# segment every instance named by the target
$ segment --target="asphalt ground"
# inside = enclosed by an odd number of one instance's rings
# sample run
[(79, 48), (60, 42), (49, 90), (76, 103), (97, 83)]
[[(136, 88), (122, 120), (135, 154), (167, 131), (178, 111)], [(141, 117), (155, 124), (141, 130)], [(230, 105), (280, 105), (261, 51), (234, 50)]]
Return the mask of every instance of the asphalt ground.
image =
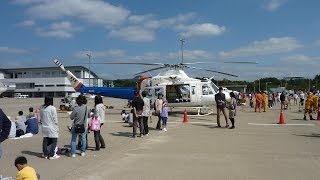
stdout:
[[(236, 129), (216, 128), (216, 115), (203, 116), (199, 117), (189, 116), (189, 123), (182, 123), (183, 113), (171, 113), (169, 117), (168, 132), (155, 131), (156, 117), (152, 117), (150, 136), (142, 138), (132, 138), (132, 129), (126, 124), (121, 122), (120, 113), (127, 102), (123, 100), (104, 98), (106, 105), (115, 107), (115, 109), (109, 109), (106, 113), (107, 121), (102, 130), (102, 134), (107, 144), (107, 148), (99, 151), (88, 150), (85, 157), (78, 156), (74, 158), (62, 155), (58, 160), (49, 160), (41, 158), (42, 138), (41, 133), (31, 138), (15, 140), (6, 140), (2, 145), (4, 152), (4, 156), (0, 161), (0, 175), (15, 177), (16, 169), (13, 164), (15, 157), (22, 155), (27, 157), (29, 165), (35, 168), (41, 176), (41, 179), (90, 179), (94, 180), (105, 179), (135, 179), (144, 180), (151, 179), (160, 180), (181, 179), (185, 180), (192, 179), (204, 179), (249, 180), (253, 179), (262, 180), (278, 179), (297, 180), (313, 180), (320, 179), (320, 126), (319, 121), (304, 121), (302, 112), (298, 112), (298, 106), (292, 106), (284, 112), (286, 125), (278, 125), (280, 111), (278, 106), (265, 113), (254, 113), (254, 110), (246, 106), (238, 107), (236, 119)], [(0, 106), (10, 117), (15, 117), (19, 110), (27, 111), (29, 106), (39, 106), (44, 99), (33, 99), (0, 99)], [(59, 114), (60, 137), (58, 143), (59, 147), (67, 147), (70, 143), (71, 136), (66, 126), (71, 124), (67, 113), (63, 112)], [(89, 133), (89, 148), (94, 148), (93, 133)], [(58, 106), (59, 99), (55, 99), (55, 105)], [(89, 105), (93, 106), (93, 100), (89, 100)]]

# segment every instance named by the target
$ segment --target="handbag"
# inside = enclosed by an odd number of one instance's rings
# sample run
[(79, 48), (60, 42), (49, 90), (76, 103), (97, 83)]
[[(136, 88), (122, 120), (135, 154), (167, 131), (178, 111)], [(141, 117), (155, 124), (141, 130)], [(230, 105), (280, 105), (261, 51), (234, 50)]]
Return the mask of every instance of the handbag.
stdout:
[(85, 128), (85, 124), (83, 124), (87, 121), (85, 121), (87, 116), (87, 108), (86, 110), (83, 122), (82, 124), (75, 124), (74, 127), (74, 131), (76, 134), (80, 134), (84, 133), (86, 129)]
[(93, 131), (99, 131), (100, 129), (100, 118), (96, 116), (92, 116), (90, 124), (90, 130)]
[(74, 132), (77, 134), (81, 134), (85, 132), (85, 128), (84, 124), (75, 124), (74, 127)]

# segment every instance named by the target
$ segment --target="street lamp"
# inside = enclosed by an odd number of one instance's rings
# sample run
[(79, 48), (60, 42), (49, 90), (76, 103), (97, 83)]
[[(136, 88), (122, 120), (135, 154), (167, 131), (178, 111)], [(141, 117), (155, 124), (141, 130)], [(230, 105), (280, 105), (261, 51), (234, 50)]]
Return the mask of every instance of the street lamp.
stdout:
[(259, 81), (259, 93), (261, 91), (260, 86), (260, 78)]
[(89, 61), (89, 88), (91, 84), (91, 59), (92, 55), (89, 53), (85, 55), (89, 56), (88, 57)]

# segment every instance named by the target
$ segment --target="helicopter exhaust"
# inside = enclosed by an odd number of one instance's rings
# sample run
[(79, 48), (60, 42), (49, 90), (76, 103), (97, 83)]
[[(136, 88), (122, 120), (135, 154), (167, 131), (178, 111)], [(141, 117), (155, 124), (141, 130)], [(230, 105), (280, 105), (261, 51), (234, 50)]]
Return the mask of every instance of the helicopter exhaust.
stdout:
[(76, 91), (80, 88), (84, 86), (82, 82), (71, 72), (70, 71), (65, 69), (64, 65), (56, 59), (55, 58), (54, 62), (62, 71), (67, 73), (67, 77), (69, 80), (71, 84), (74, 88)]

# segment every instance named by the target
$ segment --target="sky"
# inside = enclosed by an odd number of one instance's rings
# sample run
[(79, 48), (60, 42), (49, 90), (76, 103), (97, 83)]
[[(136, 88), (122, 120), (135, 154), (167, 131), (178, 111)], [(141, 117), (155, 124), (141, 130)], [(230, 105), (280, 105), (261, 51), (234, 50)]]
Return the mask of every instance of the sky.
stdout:
[[(190, 77), (214, 76), (218, 79), (226, 78), (232, 80), (253, 80), (265, 77), (275, 77), (279, 78), (297, 76), (312, 78), (319, 73), (320, 53), (320, 1), (316, 0), (303, 1), (299, 0), (189, 0), (160, 0), (156, 1), (144, 0), (5, 0), (0, 2), (0, 56), (1, 68), (40, 67), (54, 66), (53, 60), (57, 59), (65, 65), (79, 65), (88, 67), (89, 59), (87, 53), (91, 54), (91, 70), (97, 73), (101, 78), (110, 79), (132, 78), (134, 74), (154, 67), (148, 66), (126, 65), (102, 65), (93, 63), (110, 62), (136, 62), (181, 63), (181, 38), (186, 39), (183, 48), (184, 62), (210, 62), (206, 64), (196, 64), (194, 67), (226, 72), (240, 76), (231, 77), (200, 70), (185, 70)], [(242, 61), (258, 62), (258, 64), (227, 64), (222, 62), (235, 62)], [(149, 74), (156, 75), (160, 71), (156, 71)]]

